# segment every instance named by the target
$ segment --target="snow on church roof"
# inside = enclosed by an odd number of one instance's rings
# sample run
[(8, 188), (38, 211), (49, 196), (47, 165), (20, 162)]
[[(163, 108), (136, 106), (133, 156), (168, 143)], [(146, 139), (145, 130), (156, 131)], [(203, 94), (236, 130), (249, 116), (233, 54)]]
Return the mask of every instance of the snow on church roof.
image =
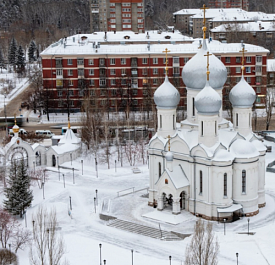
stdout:
[(67, 143), (69, 144), (64, 144), (56, 146), (52, 146), (49, 148), (52, 148), (58, 155), (70, 152), (72, 152), (78, 149), (79, 147), (78, 145)]
[(253, 144), (247, 141), (240, 139), (235, 140), (230, 147), (230, 152), (237, 158), (245, 158), (247, 159), (259, 156), (259, 153), (256, 148)]
[(60, 139), (59, 144), (77, 144), (81, 141), (80, 140), (79, 138), (75, 136), (74, 132), (70, 129), (68, 129), (65, 134), (64, 137), (63, 137)]

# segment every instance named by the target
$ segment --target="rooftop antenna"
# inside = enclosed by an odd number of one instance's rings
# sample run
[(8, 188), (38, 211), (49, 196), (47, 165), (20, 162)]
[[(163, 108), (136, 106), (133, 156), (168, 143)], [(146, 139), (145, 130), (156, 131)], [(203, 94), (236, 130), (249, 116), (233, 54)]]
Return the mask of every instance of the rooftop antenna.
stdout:
[(202, 10), (203, 10), (204, 14), (203, 25), (204, 25), (203, 28), (203, 39), (206, 39), (206, 29), (207, 31), (206, 24), (206, 16), (205, 18), (206, 9), (208, 9), (205, 5), (204, 3), (203, 8), (199, 8)]
[(247, 53), (247, 50), (245, 50), (245, 46), (243, 43), (243, 47), (241, 51), (240, 51), (242, 54), (242, 77), (244, 73), (244, 55), (246, 51)]
[(167, 48), (162, 52), (165, 53), (166, 53), (166, 62), (165, 60), (166, 65), (165, 70), (166, 70), (166, 74), (168, 77), (168, 52), (170, 52)]
[(207, 81), (209, 81), (209, 73), (210, 75), (209, 66), (209, 57), (213, 54), (208, 53), (210, 52), (208, 50), (206, 55), (203, 56), (207, 56), (207, 73), (206, 71), (207, 77)]

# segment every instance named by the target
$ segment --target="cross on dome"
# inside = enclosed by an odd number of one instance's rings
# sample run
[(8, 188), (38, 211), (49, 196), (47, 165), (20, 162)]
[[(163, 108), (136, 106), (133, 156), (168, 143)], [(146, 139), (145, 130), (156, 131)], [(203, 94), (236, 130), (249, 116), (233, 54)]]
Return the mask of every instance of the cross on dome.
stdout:
[(243, 47), (241, 51), (238, 51), (242, 53), (242, 76), (244, 73), (244, 53), (248, 51), (246, 50), (245, 49), (244, 44)]
[(206, 16), (205, 18), (206, 9), (210, 9), (206, 7), (205, 4), (204, 4), (202, 8), (199, 9), (203, 10), (204, 13), (203, 26), (204, 24), (203, 29), (203, 39), (206, 39), (206, 29), (207, 31), (206, 24)]
[(207, 73), (206, 71), (207, 77), (207, 81), (209, 81), (209, 73), (210, 75), (209, 66), (209, 56), (213, 55), (209, 53), (209, 52), (208, 50), (206, 55), (203, 56), (207, 56)]
[(70, 123), (70, 117), (68, 117), (68, 129), (70, 129), (71, 128)]
[(165, 61), (166, 65), (165, 69), (166, 71), (166, 75), (168, 75), (168, 52), (169, 52), (171, 51), (166, 48), (163, 52), (164, 53), (166, 53), (166, 63)]

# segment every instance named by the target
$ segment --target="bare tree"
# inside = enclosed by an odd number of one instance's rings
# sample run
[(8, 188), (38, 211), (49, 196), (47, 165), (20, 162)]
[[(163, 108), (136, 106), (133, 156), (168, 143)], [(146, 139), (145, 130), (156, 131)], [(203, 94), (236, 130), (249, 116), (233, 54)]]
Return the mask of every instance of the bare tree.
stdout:
[(269, 130), (269, 128), (272, 117), (273, 106), (275, 98), (275, 89), (273, 88), (267, 88), (266, 93), (265, 100), (266, 124), (266, 130)]
[(58, 226), (56, 212), (53, 208), (49, 213), (46, 208), (40, 207), (37, 212), (33, 217), (33, 240), (32, 244), (30, 248), (30, 260), (31, 264), (36, 265), (55, 265), (66, 264), (66, 261), (62, 262), (63, 255), (65, 254), (65, 247), (64, 242), (62, 236), (58, 232)]
[(0, 264), (2, 265), (6, 265), (11, 264), (16, 265), (17, 263), (17, 256), (12, 252), (7, 249), (0, 249)]
[(217, 265), (218, 263), (219, 244), (215, 238), (211, 223), (209, 222), (205, 225), (203, 221), (200, 218), (196, 223), (194, 228), (195, 230), (192, 239), (190, 243), (186, 248), (185, 255), (185, 265)]

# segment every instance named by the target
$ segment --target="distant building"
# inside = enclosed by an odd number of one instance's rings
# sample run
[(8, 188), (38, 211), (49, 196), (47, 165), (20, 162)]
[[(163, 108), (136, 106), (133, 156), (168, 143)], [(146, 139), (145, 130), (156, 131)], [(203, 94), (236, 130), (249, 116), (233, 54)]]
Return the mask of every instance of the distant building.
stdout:
[(144, 32), (144, 0), (90, 0), (90, 18), (91, 32), (102, 31), (125, 31), (131, 30), (137, 32)]
[[(273, 22), (274, 20), (275, 14), (268, 14), (261, 12), (248, 12), (244, 10), (236, 8), (208, 8), (205, 13), (206, 23), (206, 27), (210, 30), (223, 24), (236, 23), (244, 23), (258, 21)], [(199, 38), (202, 37), (202, 30), (203, 25), (204, 13), (202, 9), (183, 9), (174, 13), (173, 12), (175, 28), (195, 38)], [(209, 36), (209, 32), (206, 33), (207, 37)]]
[(247, 0), (209, 0), (208, 3), (208, 7), (211, 8), (240, 8), (244, 10), (248, 11), (249, 5), (249, 1)]
[[(92, 34), (82, 34), (71, 36), (61, 40), (45, 49), (41, 54), (43, 71), (43, 86), (48, 95), (48, 108), (50, 112), (65, 112), (69, 110), (73, 112), (81, 111), (85, 99), (89, 98), (92, 105), (96, 108), (103, 108), (113, 111), (122, 111), (128, 108), (132, 110), (150, 110), (154, 109), (153, 94), (156, 88), (163, 82), (165, 74), (163, 69), (166, 63), (164, 49), (168, 48), (168, 75), (170, 80), (180, 93), (179, 109), (186, 109), (187, 102), (185, 85), (180, 77), (182, 69), (189, 59), (197, 53), (201, 40), (194, 40), (181, 34), (177, 31), (169, 32), (150, 31), (145, 33), (137, 33), (130, 31), (121, 31), (119, 32), (100, 32)], [(208, 41), (208, 47), (225, 65), (229, 74), (223, 89), (224, 109), (229, 108), (228, 96), (231, 88), (241, 79), (241, 43), (221, 43), (217, 41)], [(257, 93), (256, 106), (261, 105), (261, 95), (265, 95), (266, 87), (266, 62), (268, 50), (256, 45), (245, 44), (246, 53), (244, 77)]]

